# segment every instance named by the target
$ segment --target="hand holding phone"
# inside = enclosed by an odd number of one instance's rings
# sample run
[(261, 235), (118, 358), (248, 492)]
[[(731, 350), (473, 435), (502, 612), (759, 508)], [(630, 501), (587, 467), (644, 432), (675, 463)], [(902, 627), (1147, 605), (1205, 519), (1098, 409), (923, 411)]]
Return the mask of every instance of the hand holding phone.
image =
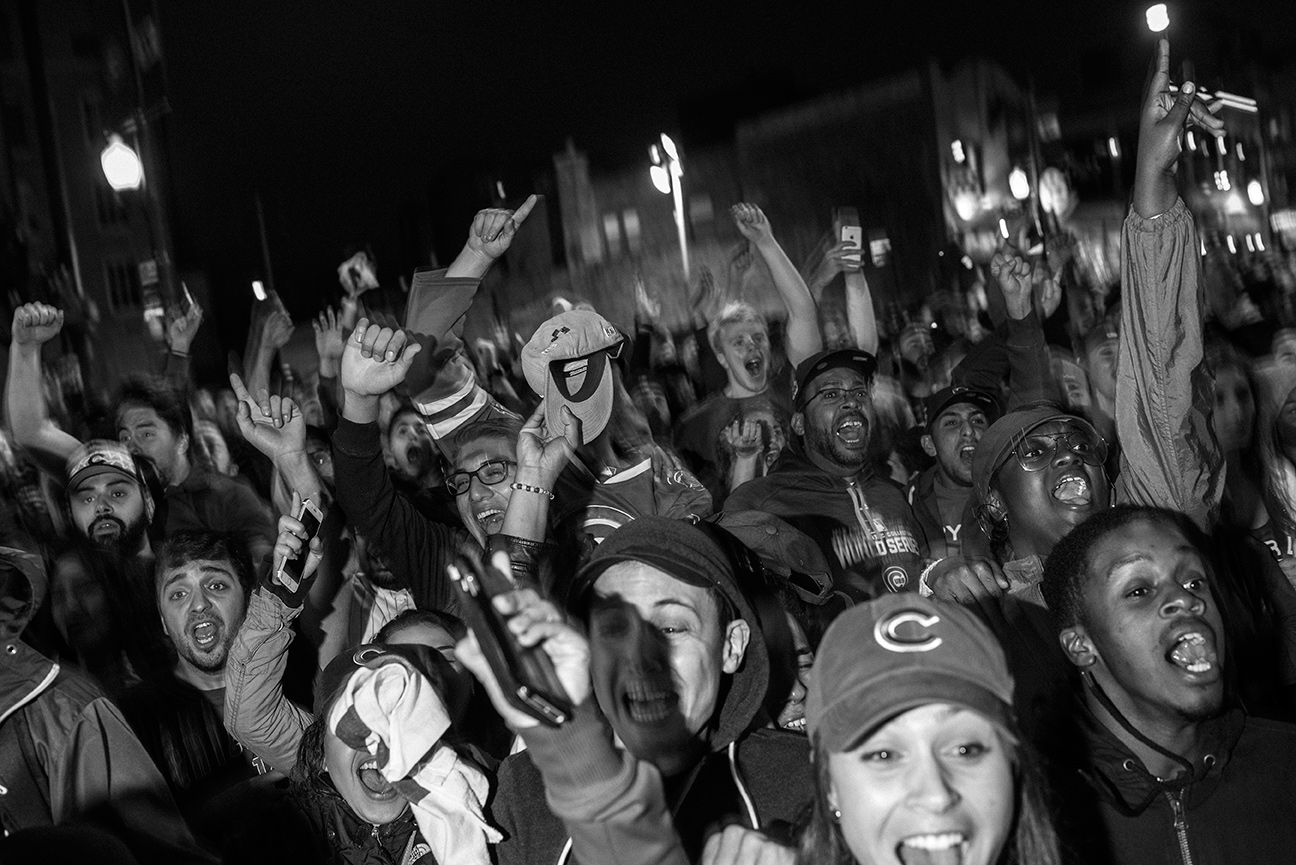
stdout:
[[(475, 557), (461, 556), (446, 569), (454, 581), (464, 618), (480, 651), (476, 654), (460, 651), (463, 661), (492, 693), (492, 698), (506, 703), (497, 707), (512, 726), (534, 726), (536, 722), (557, 728), (571, 716), (573, 702), (546, 648), (540, 645), (548, 636), (560, 640), (571, 667), (583, 668), (584, 684), (588, 695), (588, 647), (584, 640), (564, 625), (555, 608), (528, 590), (518, 590), (518, 586), (500, 569)], [(551, 633), (565, 628), (569, 633)], [(505, 599), (496, 605), (497, 596)]]
[[(279, 566), (274, 578), (290, 592), (295, 593), (299, 590), (308, 559), (313, 555), (309, 548), (311, 540), (317, 535), (322, 522), (322, 512), (309, 498), (300, 502), (295, 509), (293, 516), (304, 528), (304, 540), (300, 532), (289, 532), (302, 542), (301, 550), (295, 556), (279, 555)], [(286, 530), (281, 520), (281, 545)], [(295, 492), (294, 501), (298, 500)]]

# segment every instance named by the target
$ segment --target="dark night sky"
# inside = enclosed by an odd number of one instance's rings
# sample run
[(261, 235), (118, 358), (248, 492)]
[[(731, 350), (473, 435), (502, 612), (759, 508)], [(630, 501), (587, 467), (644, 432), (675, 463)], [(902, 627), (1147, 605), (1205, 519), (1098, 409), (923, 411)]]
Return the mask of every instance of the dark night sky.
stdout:
[[(402, 215), (411, 207), (432, 211), (439, 254), (452, 255), (474, 210), (488, 203), (473, 178), (502, 176), (511, 196), (521, 194), (570, 135), (590, 154), (593, 171), (646, 162), (646, 146), (661, 129), (680, 134), (685, 147), (723, 136), (737, 117), (914, 66), (932, 55), (947, 63), (974, 54), (992, 55), (1016, 74), (1033, 73), (1039, 90), (1082, 99), (1080, 69), (1106, 59), (1138, 71), (1130, 93), (1136, 92), (1152, 43), (1141, 19), (1144, 3), (1080, 2), (926, 4), (861, 2), (847, 4), (676, 2), (590, 5), (539, 0), (479, 3), (420, 0), (197, 3), (159, 1), (173, 110), (168, 120), (178, 253), (181, 263), (208, 268), (219, 289), (250, 277), (260, 264), (253, 195), (262, 192), (279, 290), (298, 314), (319, 308), (318, 296), (336, 290), (334, 271), (348, 245), (370, 241), (377, 249), (384, 281), (391, 281), (412, 249), (401, 247)], [(1170, 3), (1175, 54), (1194, 53), (1203, 83), (1233, 56), (1289, 57), (1296, 38), (1296, 2), (1191, 3)]]

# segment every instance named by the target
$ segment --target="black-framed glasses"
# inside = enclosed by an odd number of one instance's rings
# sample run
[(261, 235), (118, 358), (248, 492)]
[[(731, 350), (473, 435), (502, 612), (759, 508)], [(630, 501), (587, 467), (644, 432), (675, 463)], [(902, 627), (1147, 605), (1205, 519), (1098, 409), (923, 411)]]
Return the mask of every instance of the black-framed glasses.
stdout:
[(816, 398), (822, 398), (827, 405), (836, 405), (845, 401), (847, 394), (857, 404), (863, 404), (871, 402), (871, 387), (864, 386), (851, 389), (835, 388), (831, 387), (821, 389), (806, 399), (803, 405), (807, 405)]
[(1014, 446), (1013, 452), (1021, 468), (1028, 472), (1040, 471), (1056, 459), (1060, 447), (1064, 447), (1086, 464), (1093, 466), (1103, 466), (1107, 456), (1107, 446), (1105, 440), (1085, 430), (1072, 429), (1064, 432), (1026, 435)]
[(473, 478), (475, 477), (484, 484), (491, 485), (498, 483), (506, 479), (511, 471), (516, 465), (516, 461), (505, 459), (498, 459), (485, 461), (473, 471), (456, 471), (447, 477), (446, 486), (455, 496), (461, 495), (469, 490)]

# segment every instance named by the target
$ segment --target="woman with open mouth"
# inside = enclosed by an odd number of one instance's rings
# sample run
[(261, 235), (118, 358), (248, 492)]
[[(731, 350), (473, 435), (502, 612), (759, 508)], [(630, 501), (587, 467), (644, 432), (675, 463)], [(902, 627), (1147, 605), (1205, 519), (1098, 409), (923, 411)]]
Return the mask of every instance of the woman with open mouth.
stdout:
[(812, 819), (802, 839), (799, 863), (879, 865), (1057, 865), (1061, 859), (1034, 757), (1017, 732), (1011, 708), (1013, 685), (1003, 651), (989, 629), (967, 608), (899, 593), (852, 608), (837, 619), (824, 636), (812, 668), (805, 708), (817, 786)]

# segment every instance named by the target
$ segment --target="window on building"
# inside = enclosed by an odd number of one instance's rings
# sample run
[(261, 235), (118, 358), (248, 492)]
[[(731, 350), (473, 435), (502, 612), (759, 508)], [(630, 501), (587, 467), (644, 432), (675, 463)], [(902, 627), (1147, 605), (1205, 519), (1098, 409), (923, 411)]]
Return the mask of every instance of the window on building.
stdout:
[(636, 209), (631, 208), (623, 211), (621, 215), (624, 233), (628, 247), (631, 252), (637, 252), (641, 245), (641, 227), (639, 215)]
[(96, 213), (100, 227), (109, 227), (125, 225), (127, 221), (127, 215), (126, 208), (121, 198), (102, 183), (98, 183), (95, 187)]
[(112, 260), (105, 262), (105, 273), (109, 303), (113, 310), (136, 309), (143, 307), (142, 291), (137, 264), (132, 260)]
[(603, 226), (605, 238), (610, 257), (618, 258), (622, 251), (621, 231), (618, 213), (605, 213), (603, 217)]

